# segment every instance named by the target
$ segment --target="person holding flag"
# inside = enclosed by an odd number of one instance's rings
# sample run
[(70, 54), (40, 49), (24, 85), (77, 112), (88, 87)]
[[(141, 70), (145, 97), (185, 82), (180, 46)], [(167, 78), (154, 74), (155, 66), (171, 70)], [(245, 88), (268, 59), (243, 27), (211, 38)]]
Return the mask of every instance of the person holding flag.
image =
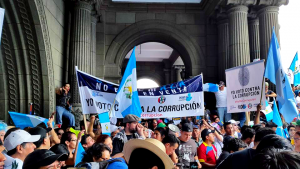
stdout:
[[(138, 95), (137, 88), (136, 68), (135, 47), (132, 52), (128, 63), (126, 68), (120, 85), (115, 99), (119, 104), (119, 110), (124, 118), (123, 122), (125, 126), (124, 130), (120, 132), (114, 137), (113, 142), (113, 147), (112, 156), (123, 151), (124, 144), (131, 139), (138, 138), (145, 139), (143, 131), (143, 126), (139, 123), (142, 111)], [(114, 115), (111, 116), (114, 117)]]

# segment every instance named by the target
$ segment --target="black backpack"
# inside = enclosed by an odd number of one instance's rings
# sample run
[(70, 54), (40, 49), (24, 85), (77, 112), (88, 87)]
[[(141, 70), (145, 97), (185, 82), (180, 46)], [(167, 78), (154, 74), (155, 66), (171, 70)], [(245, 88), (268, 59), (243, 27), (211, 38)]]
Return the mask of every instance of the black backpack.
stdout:
[(106, 168), (110, 165), (109, 164), (119, 161), (119, 162), (123, 162), (119, 159), (110, 159), (112, 160), (108, 160), (99, 162), (86, 162), (88, 163), (83, 162), (79, 163), (76, 167), (82, 167), (88, 169), (108, 169)]

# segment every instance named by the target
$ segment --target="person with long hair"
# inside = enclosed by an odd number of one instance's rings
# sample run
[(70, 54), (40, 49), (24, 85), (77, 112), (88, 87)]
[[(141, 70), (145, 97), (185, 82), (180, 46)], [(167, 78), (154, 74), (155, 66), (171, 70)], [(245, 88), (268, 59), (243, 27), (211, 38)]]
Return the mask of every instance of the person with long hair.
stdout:
[(159, 140), (161, 143), (163, 139), (166, 135), (166, 130), (164, 128), (160, 127), (155, 129), (153, 134), (153, 138)]
[[(67, 146), (69, 153), (69, 157), (67, 161), (66, 160), (66, 164), (69, 168), (69, 166), (74, 166), (77, 152), (79, 143), (81, 140), (82, 135), (84, 132), (84, 130), (83, 130), (78, 134), (78, 138), (74, 133), (70, 132), (65, 132), (62, 136), (61, 140), (61, 144), (63, 144)], [(74, 150), (74, 155), (73, 153)]]

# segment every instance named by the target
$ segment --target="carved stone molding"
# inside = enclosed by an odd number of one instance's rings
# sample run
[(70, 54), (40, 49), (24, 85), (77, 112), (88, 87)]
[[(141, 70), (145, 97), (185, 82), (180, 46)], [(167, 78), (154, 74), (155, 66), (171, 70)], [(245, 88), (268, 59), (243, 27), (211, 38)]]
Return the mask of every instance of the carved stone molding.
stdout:
[(239, 12), (248, 13), (248, 7), (243, 5), (237, 5), (239, 6), (235, 6), (231, 8), (228, 10), (228, 14)]
[(5, 27), (4, 29), (3, 27), (2, 34), (2, 39), (1, 43), (2, 51), (2, 56), (4, 57), (5, 61), (5, 65), (8, 78), (7, 79), (8, 89), (9, 105), (8, 110), (11, 111), (18, 111), (18, 102), (17, 100), (19, 96), (18, 95), (18, 81), (16, 76), (17, 72), (16, 74), (17, 68), (16, 70), (16, 65), (15, 61), (13, 57), (13, 53), (11, 50), (11, 46), (9, 38), (8, 32)]
[(227, 0), (227, 5), (245, 5), (246, 6), (251, 5), (255, 5), (257, 2), (257, 0)]
[(48, 85), (49, 95), (49, 108), (50, 112), (56, 111), (55, 110), (55, 104), (54, 106), (55, 100), (54, 81), (53, 62), (52, 55), (51, 46), (48, 28), (47, 23), (46, 15), (44, 9), (43, 1), (41, 0), (35, 0), (35, 2), (37, 9), (38, 14), (41, 25), (45, 49), (46, 58), (48, 75), (48, 81), (49, 87)]
[(20, 15), (21, 21), (24, 31), (24, 35), (28, 49), (28, 53), (30, 65), (30, 69), (32, 76), (31, 80), (32, 86), (32, 98), (34, 106), (34, 111), (38, 114), (40, 113), (42, 104), (41, 105), (42, 93), (42, 82), (41, 84), (42, 79), (40, 71), (39, 62), (39, 57), (36, 50), (37, 49), (34, 36), (33, 34), (34, 30), (32, 27), (33, 26), (31, 22), (30, 21), (28, 12), (26, 8), (26, 6), (23, 0), (16, 0), (19, 8)]
[(258, 3), (258, 5), (263, 5), (272, 6), (276, 6), (287, 5), (289, 2), (289, 0), (260, 0)]

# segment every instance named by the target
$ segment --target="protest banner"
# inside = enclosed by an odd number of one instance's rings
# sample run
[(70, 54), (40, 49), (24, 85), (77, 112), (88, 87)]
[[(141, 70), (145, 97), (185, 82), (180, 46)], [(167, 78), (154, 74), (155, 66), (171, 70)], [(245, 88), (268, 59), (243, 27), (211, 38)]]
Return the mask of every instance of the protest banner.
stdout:
[[(189, 79), (175, 83), (156, 88), (146, 89), (138, 89), (138, 93), (141, 106), (143, 113), (141, 114), (141, 118), (160, 118), (173, 117), (196, 116), (204, 115), (203, 88), (202, 75), (200, 75)], [(119, 112), (118, 103), (113, 104), (116, 94), (118, 90), (118, 85), (95, 77), (76, 69), (80, 96), (83, 114), (96, 114), (106, 112), (112, 110), (112, 117), (123, 118), (121, 112)]]
[(241, 112), (256, 111), (258, 103), (262, 103), (262, 109), (265, 110), (265, 97), (264, 76), (264, 60), (259, 61), (226, 70), (227, 97), (227, 111), (230, 113)]

